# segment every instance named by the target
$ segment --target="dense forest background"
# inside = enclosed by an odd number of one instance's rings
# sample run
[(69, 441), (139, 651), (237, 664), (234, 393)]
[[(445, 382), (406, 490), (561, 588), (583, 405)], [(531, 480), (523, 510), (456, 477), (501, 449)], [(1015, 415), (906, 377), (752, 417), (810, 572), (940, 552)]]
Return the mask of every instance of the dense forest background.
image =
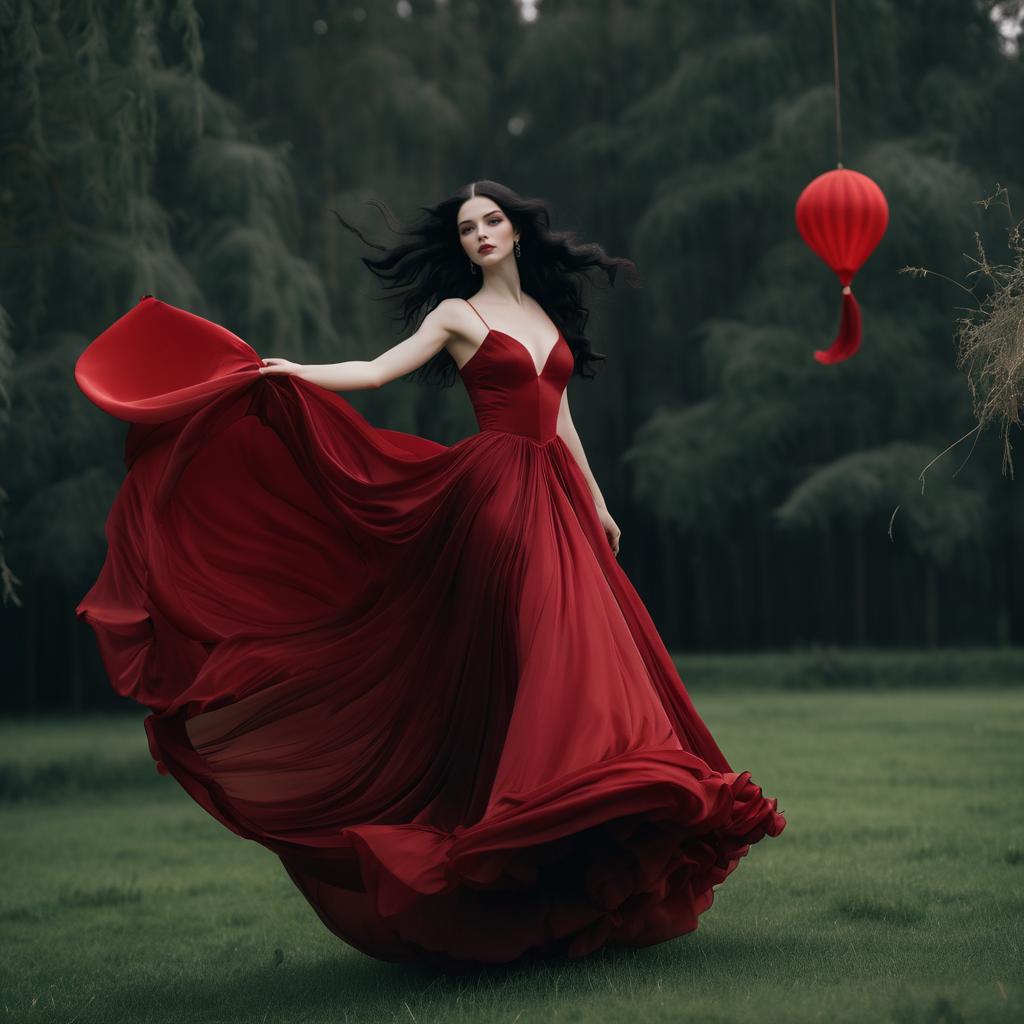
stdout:
[[(830, 10), (827, 0), (742, 0), (726, 5), (670, 0), (422, 0), (219, 4), (186, 0), (40, 2), (0, 0), (0, 430), (3, 548), (3, 707), (99, 704), (110, 699), (93, 638), (72, 613), (105, 556), (104, 520), (122, 476), (125, 425), (102, 414), (75, 387), (72, 367), (87, 343), (148, 293), (224, 324), (264, 354), (312, 362), (370, 358), (406, 337), (359, 257), (368, 253), (329, 213), (332, 207), (386, 241), (387, 226), (365, 200), (376, 196), (404, 215), (473, 179), (492, 178), (550, 203), (554, 224), (637, 262), (645, 287), (592, 290), (591, 339), (609, 359), (595, 380), (570, 382), (572, 409), (590, 461), (623, 534), (621, 560), (670, 646), (682, 650), (766, 649), (815, 644), (896, 646), (1024, 642), (1024, 504), (1020, 483), (1001, 473), (1002, 441), (992, 434), (955, 447), (918, 479), (922, 468), (973, 427), (971, 395), (955, 360), (955, 320), (983, 296), (985, 280), (971, 276), (977, 231), (993, 261), (1006, 256), (1006, 230), (1018, 211), (981, 202), (1001, 187), (1023, 207), (1021, 4), (955, 0), (845, 0), (838, 4), (844, 165), (873, 177), (890, 202), (889, 231), (853, 284), (864, 314), (864, 345), (852, 360), (825, 368), (811, 354), (829, 345), (838, 325), (839, 283), (798, 237), (792, 209), (804, 185), (837, 163)], [(397, 381), (378, 391), (345, 395), (372, 422), (450, 443), (476, 429), (466, 392)], [(921, 265), (937, 276), (900, 273)]]

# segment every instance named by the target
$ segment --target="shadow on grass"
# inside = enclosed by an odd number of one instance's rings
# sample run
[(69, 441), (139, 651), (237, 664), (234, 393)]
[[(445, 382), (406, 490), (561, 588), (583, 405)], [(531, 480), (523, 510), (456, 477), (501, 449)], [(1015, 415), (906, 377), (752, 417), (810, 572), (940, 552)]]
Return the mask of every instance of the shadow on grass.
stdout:
[[(279, 1015), (285, 1019), (316, 1019), (317, 1011), (338, 1022), (394, 1019), (393, 1014), (408, 1016), (409, 1009), (425, 1014), (450, 1012), (457, 1000), (468, 1010), (499, 1012), (513, 1019), (518, 1009), (555, 1000), (607, 994), (621, 998), (625, 989), (649, 992), (669, 970), (673, 985), (709, 985), (709, 964), (725, 983), (738, 971), (750, 972), (752, 964), (762, 964), (770, 972), (778, 961), (804, 960), (813, 953), (809, 943), (777, 937), (754, 940), (693, 934), (645, 948), (605, 947), (578, 961), (562, 957), (511, 965), (487, 966), (458, 975), (448, 975), (423, 966), (377, 961), (339, 942), (338, 956), (313, 963), (291, 962), (286, 952), (278, 948), (260, 964), (214, 978), (170, 979), (159, 987), (160, 1000), (202, 1017), (230, 1011), (233, 1019), (259, 1019), (264, 1015)], [(119, 1005), (150, 1005), (154, 995), (153, 980), (147, 986), (121, 986), (117, 994)]]

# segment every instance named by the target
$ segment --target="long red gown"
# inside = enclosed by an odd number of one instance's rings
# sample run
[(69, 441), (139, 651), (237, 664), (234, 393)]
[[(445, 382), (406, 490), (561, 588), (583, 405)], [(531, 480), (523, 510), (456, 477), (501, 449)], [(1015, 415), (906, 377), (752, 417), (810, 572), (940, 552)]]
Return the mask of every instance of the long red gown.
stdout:
[(786, 820), (746, 772), (734, 773), (697, 712), (642, 602), (612, 552), (581, 469), (556, 430), (557, 409), (575, 362), (561, 333), (539, 372), (524, 344), (493, 328), (461, 371), (481, 430), (450, 446), (372, 425), (338, 394), (292, 376), (259, 374), (259, 354), (224, 327), (146, 296), (88, 346), (75, 366), (76, 383), (97, 406), (128, 423), (126, 474), (106, 523), (108, 550), (100, 575), (75, 610), (93, 628), (112, 687), (150, 709), (145, 724), (152, 756), (202, 807), (232, 831), (273, 851), (326, 926), (345, 942), (381, 960), (422, 962), (447, 971), (554, 955), (577, 958), (605, 944), (650, 945), (690, 931), (752, 842), (781, 833)]

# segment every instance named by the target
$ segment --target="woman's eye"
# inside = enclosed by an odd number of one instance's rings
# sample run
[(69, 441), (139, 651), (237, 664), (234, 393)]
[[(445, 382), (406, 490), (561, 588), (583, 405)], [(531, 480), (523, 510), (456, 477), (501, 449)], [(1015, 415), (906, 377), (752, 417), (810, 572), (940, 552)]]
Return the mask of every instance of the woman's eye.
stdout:
[[(501, 217), (494, 217), (488, 221), (489, 226), (494, 226), (501, 223)], [(461, 234), (464, 235), (469, 231), (472, 230), (470, 226), (467, 225), (461, 229)]]

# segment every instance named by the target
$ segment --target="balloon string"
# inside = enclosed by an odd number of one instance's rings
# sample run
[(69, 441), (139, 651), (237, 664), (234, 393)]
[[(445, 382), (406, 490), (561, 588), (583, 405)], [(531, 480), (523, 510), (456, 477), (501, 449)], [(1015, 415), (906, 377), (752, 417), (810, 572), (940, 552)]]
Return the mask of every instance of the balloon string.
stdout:
[(831, 0), (832, 36), (834, 67), (835, 99), (837, 144), (837, 167), (842, 168), (842, 150), (840, 104), (839, 63), (837, 29), (836, 0)]

